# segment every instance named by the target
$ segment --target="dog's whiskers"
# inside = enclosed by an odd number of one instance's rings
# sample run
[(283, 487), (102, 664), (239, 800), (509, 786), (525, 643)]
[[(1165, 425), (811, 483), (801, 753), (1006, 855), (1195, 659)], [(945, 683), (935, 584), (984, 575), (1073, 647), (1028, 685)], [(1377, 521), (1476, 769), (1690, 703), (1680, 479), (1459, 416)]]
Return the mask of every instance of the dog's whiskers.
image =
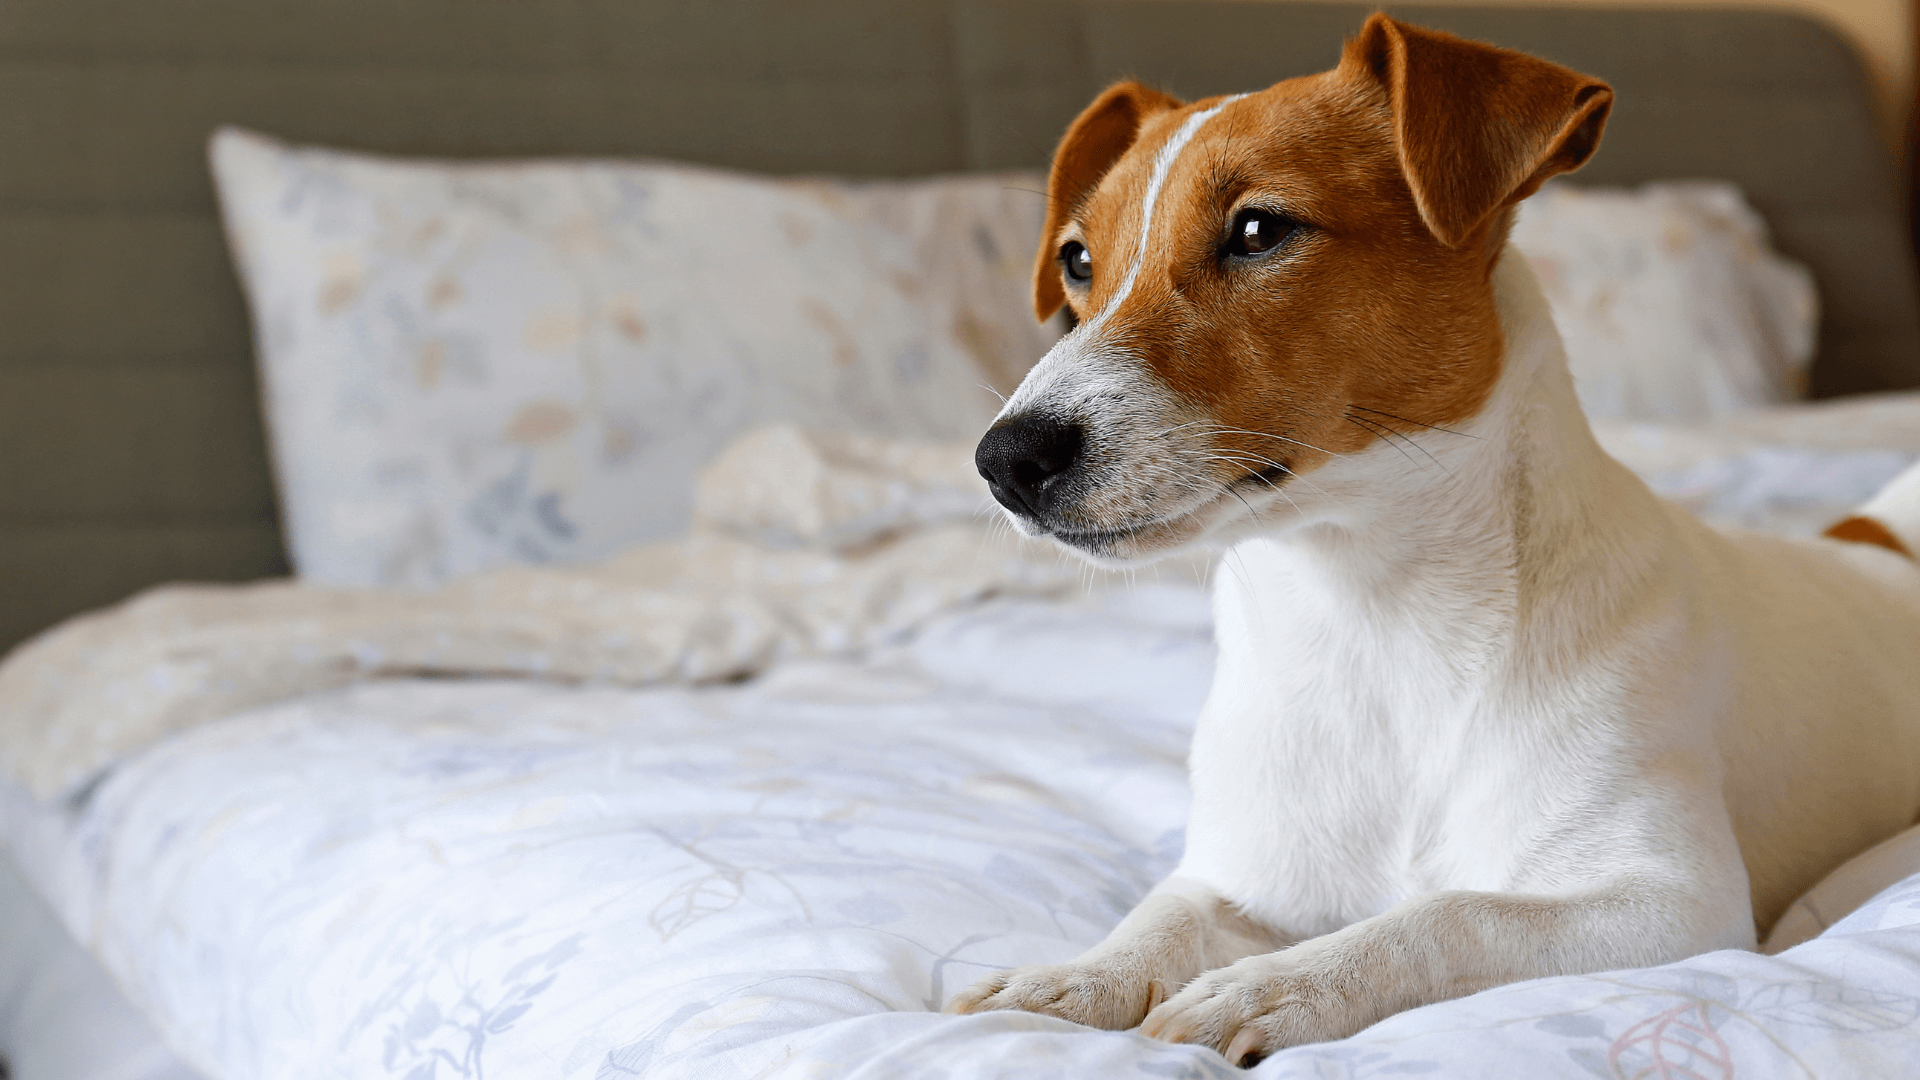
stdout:
[(1178, 431), (1205, 423), (1210, 421), (1202, 419), (1203, 420), (1195, 420), (1168, 428), (1156, 433), (1153, 438), (1161, 438)]
[(1414, 425), (1431, 430), (1468, 438), (1476, 439), (1480, 437), (1471, 434), (1399, 416), (1379, 410), (1356, 405), (1349, 405), (1348, 409), (1355, 409), (1387, 418), (1393, 420)]
[(1244, 470), (1249, 477), (1265, 483), (1270, 487), (1275, 487), (1267, 472), (1277, 469), (1281, 474), (1289, 476), (1296, 475), (1284, 465), (1255, 455), (1249, 455), (1228, 452), (1204, 455), (1196, 460), (1232, 464)]
[(1379, 421), (1348, 415), (1346, 420), (1376, 434), (1401, 453), (1417, 468), (1425, 468), (1403, 448), (1402, 443), (1418, 451), (1450, 478), (1456, 478), (1454, 473), (1434, 455), (1404, 433), (1397, 431)]
[[(1298, 503), (1280, 486), (1258, 471), (1248, 469), (1249, 475), (1267, 485), (1269, 489), (1287, 501), (1296, 512), (1302, 512)], [(1213, 461), (1236, 465), (1242, 468), (1248, 468), (1247, 460), (1227, 455), (1206, 455), (1201, 460)], [(1221, 489), (1240, 499), (1258, 522), (1258, 515), (1234, 487), (1232, 483), (1221, 485)], [(1298, 477), (1283, 465), (1270, 461), (1266, 463), (1280, 469), (1288, 475)], [(1255, 459), (1263, 462), (1267, 459)]]
[(1416, 468), (1424, 468), (1421, 463), (1412, 457), (1399, 443), (1390, 438), (1397, 433), (1373, 421), (1362, 418), (1347, 416), (1348, 421), (1381, 438), (1405, 457)]
[(1321, 453), (1334, 458), (1341, 458), (1346, 456), (1306, 442), (1285, 436), (1231, 427), (1217, 427), (1203, 433), (1205, 437), (1232, 434), (1274, 439)]
[(1256, 523), (1260, 520), (1258, 513), (1246, 499), (1236, 490), (1231, 485), (1223, 488), (1227, 493), (1231, 494), (1241, 502)]

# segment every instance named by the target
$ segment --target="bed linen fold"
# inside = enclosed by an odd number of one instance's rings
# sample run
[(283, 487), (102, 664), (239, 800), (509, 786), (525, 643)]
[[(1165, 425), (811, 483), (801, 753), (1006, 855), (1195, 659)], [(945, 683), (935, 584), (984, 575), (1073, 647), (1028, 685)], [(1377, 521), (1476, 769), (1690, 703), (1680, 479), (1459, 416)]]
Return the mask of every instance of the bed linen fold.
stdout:
[(664, 683), (699, 684), (743, 678), (779, 660), (847, 652), (902, 634), (938, 612), (995, 594), (1047, 595), (1100, 576), (1017, 537), (997, 523), (967, 446), (918, 443), (778, 427), (751, 432), (715, 461), (698, 480), (695, 528), (679, 542), (642, 547), (597, 567), (508, 569), (482, 573), (436, 591), (412, 593), (313, 588), (295, 581), (159, 587), (106, 610), (76, 618), (23, 645), (0, 664), (0, 766), (38, 799), (73, 792), (111, 765), (164, 736), (240, 710), (372, 678), (402, 675), (509, 676), (630, 686)]

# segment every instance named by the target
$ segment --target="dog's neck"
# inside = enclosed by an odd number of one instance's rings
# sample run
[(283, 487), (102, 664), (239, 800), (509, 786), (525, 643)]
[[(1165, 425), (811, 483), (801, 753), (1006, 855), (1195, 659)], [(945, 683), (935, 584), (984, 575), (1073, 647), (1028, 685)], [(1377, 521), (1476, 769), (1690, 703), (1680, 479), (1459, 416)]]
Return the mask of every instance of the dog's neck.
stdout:
[[(1235, 619), (1256, 618), (1263, 627), (1299, 622), (1302, 639), (1350, 643), (1353, 653), (1387, 659), (1401, 650), (1378, 647), (1380, 635), (1425, 642), (1436, 661), (1456, 671), (1481, 670), (1495, 653), (1562, 648), (1584, 633), (1562, 611), (1605, 614), (1594, 593), (1626, 597), (1647, 571), (1665, 516), (1644, 486), (1598, 446), (1575, 397), (1562, 346), (1539, 286), (1522, 257), (1509, 248), (1495, 269), (1494, 284), (1506, 345), (1500, 377), (1484, 408), (1470, 421), (1441, 431), (1398, 425), (1409, 434), (1311, 474), (1319, 510), (1314, 523), (1243, 541), (1226, 554), (1219, 579), (1223, 627)], [(1583, 599), (1577, 606), (1560, 603), (1576, 589)]]

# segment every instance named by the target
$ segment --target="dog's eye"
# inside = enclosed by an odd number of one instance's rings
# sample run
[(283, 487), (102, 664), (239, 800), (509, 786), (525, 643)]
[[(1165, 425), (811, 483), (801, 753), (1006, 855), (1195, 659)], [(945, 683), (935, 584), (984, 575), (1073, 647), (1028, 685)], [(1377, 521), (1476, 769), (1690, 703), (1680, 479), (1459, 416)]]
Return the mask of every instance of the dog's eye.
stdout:
[(1239, 212), (1233, 220), (1227, 246), (1228, 254), (1244, 257), (1263, 254), (1278, 246), (1298, 227), (1296, 222), (1268, 210), (1249, 208)]
[(1085, 282), (1091, 279), (1093, 268), (1090, 252), (1078, 241), (1068, 241), (1060, 250), (1059, 259), (1068, 278), (1076, 282)]

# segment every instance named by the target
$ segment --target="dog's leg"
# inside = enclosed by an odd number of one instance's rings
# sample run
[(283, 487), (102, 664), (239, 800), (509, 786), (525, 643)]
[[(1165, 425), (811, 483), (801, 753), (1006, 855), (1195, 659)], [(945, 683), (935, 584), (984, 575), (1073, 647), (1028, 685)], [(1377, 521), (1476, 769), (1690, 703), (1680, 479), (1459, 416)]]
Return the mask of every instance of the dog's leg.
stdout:
[(1140, 1030), (1153, 1038), (1210, 1045), (1237, 1065), (1289, 1046), (1347, 1037), (1396, 1012), (1524, 979), (1665, 962), (1715, 947), (1752, 947), (1750, 920), (1744, 935), (1733, 922), (1717, 928), (1697, 896), (1684, 889), (1652, 889), (1643, 882), (1609, 887), (1571, 898), (1468, 892), (1437, 893), (1411, 899), (1380, 915), (1281, 951), (1252, 956), (1202, 975), (1149, 1015)]
[(988, 977), (952, 998), (945, 1009), (952, 1014), (1021, 1009), (1111, 1030), (1129, 1029), (1196, 975), (1275, 948), (1286, 943), (1242, 915), (1214, 891), (1195, 881), (1174, 876), (1157, 885), (1105, 940), (1069, 964), (1025, 966)]

